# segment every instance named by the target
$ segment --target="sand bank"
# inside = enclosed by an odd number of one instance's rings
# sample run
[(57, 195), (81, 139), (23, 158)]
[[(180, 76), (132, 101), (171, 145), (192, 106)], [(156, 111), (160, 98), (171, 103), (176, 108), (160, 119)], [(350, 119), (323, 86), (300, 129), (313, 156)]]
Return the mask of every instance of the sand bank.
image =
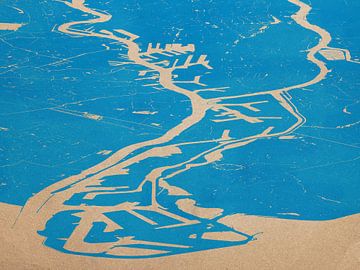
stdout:
[(15, 231), (12, 226), (21, 208), (17, 206), (0, 203), (0, 234), (1, 248), (0, 266), (8, 270), (34, 269), (38, 270), (47, 269), (87, 269), (148, 270), (176, 269), (217, 270), (226, 269), (230, 270), (241, 269), (274, 269), (279, 270), (284, 269), (315, 269), (319, 270), (344, 269), (352, 270), (360, 269), (360, 214), (329, 221), (300, 221), (239, 215), (228, 216), (220, 220), (220, 222), (250, 234), (259, 233), (256, 240), (246, 245), (168, 257), (140, 260), (131, 260), (98, 258), (65, 254), (41, 245), (38, 239), (39, 235), (27, 235), (23, 232)]

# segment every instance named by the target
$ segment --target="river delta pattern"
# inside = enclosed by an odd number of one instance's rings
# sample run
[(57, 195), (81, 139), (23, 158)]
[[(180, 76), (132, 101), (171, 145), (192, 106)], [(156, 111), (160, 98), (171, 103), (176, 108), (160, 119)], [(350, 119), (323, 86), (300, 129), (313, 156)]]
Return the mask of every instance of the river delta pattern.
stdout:
[(259, 1), (74, 1), (5, 1), (1, 13), (0, 38), (3, 55), (0, 70), (2, 84), (0, 124), (1, 148), (1, 202), (23, 206), (13, 226), (35, 235), (47, 246), (65, 253), (114, 258), (142, 258), (164, 256), (246, 244), (260, 236), (247, 234), (220, 223), (220, 219), (237, 213), (300, 220), (327, 220), (360, 213), (359, 189), (359, 93), (359, 63), (356, 31), (360, 23), (357, 15), (360, 5), (357, 1)]

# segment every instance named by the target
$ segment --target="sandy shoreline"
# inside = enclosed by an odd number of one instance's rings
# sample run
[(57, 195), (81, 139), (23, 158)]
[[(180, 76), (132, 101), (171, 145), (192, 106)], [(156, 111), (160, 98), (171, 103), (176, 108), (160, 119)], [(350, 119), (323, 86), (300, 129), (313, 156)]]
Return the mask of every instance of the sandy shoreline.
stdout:
[(19, 270), (24, 269), (110, 269), (133, 270), (189, 269), (199, 270), (218, 269), (285, 269), (346, 269), (351, 270), (360, 269), (360, 215), (354, 215), (339, 219), (328, 221), (298, 221), (251, 216), (235, 215), (220, 219), (222, 223), (248, 233), (260, 233), (257, 240), (246, 245), (174, 256), (159, 258), (140, 260), (108, 259), (64, 254), (39, 244), (38, 235), (24, 235), (23, 232), (16, 231), (11, 227), (21, 208), (17, 206), (0, 203), (0, 233), (1, 249), (0, 266), (4, 269), (10, 270), (15, 269)]
[(17, 23), (0, 23), (0, 30), (11, 31), (17, 31), (21, 26), (22, 28), (23, 24)]

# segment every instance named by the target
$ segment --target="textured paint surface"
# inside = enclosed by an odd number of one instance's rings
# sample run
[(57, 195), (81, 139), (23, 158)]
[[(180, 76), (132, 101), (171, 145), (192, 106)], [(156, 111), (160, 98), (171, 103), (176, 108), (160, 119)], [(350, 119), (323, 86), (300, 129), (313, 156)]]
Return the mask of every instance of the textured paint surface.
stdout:
[[(1, 86), (0, 133), (1, 139), (0, 202), (23, 206), (13, 226), (15, 230), (25, 231), (46, 246), (65, 253), (114, 258), (142, 258), (162, 256), (248, 244), (261, 236), (238, 226), (226, 221), (241, 214), (300, 220), (324, 221), (360, 213), (359, 154), (359, 54), (357, 29), (360, 23), (357, 15), (360, 8), (356, 1), (235, 1), (97, 1), (4, 1), (0, 26), (2, 59), (0, 69)], [(328, 17), (336, 9), (338, 16)]]

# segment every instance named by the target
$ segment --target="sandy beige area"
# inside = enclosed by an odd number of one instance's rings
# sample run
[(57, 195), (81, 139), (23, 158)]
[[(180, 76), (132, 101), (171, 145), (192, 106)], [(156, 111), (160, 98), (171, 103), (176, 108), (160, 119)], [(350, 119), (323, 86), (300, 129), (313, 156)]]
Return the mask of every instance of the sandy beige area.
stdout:
[(1, 246), (0, 269), (13, 270), (32, 269), (36, 270), (49, 269), (89, 269), (145, 270), (180, 269), (208, 270), (266, 269), (306, 269), (329, 270), (333, 269), (350, 270), (360, 269), (360, 215), (355, 215), (335, 220), (319, 222), (307, 221), (296, 221), (261, 217), (238, 215), (229, 216), (222, 218), (221, 222), (247, 233), (259, 233), (256, 240), (246, 245), (168, 257), (140, 260), (108, 259), (64, 254), (41, 245), (37, 235), (28, 235), (24, 232), (15, 231), (12, 226), (21, 208), (17, 206), (0, 203), (0, 236)]
[(24, 25), (17, 23), (0, 23), (0, 30), (14, 31), (18, 31), (17, 30)]

